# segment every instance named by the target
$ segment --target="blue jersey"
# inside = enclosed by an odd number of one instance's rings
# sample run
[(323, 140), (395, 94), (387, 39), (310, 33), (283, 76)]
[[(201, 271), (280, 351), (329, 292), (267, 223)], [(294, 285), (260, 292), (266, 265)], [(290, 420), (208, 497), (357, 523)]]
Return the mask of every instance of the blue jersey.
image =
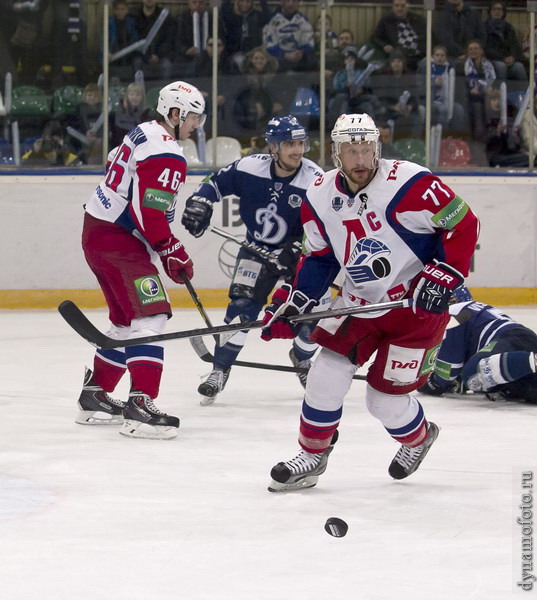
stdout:
[(290, 238), (302, 239), (303, 230), (300, 218), (300, 210), (306, 191), (310, 184), (324, 173), (314, 162), (304, 158), (296, 173), (287, 177), (276, 177), (274, 167), (274, 161), (269, 154), (258, 154), (242, 158), (219, 170), (217, 174), (201, 185), (194, 195), (201, 196), (213, 202), (219, 201), (224, 197), (234, 195), (240, 198), (239, 213), (247, 229), (247, 241), (263, 246), (270, 250), (281, 248)]
[(448, 311), (455, 318), (459, 317), (462, 323), (452, 328), (448, 328), (437, 357), (434, 374), (434, 382), (448, 388), (450, 383), (460, 378), (464, 364), (474, 355), (481, 350), (486, 349), (507, 331), (516, 328), (522, 328), (523, 326), (492, 306), (473, 301), (453, 304)]

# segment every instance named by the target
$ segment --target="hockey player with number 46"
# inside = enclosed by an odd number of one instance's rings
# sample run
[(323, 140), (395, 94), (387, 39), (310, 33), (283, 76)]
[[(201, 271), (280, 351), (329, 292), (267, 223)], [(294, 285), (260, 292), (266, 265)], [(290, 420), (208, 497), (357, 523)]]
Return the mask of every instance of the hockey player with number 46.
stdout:
[[(176, 195), (185, 180), (187, 164), (177, 141), (187, 139), (194, 129), (203, 125), (205, 102), (198, 89), (185, 82), (177, 81), (160, 89), (157, 106), (158, 119), (137, 126), (128, 133), (115, 153), (105, 176), (86, 205), (82, 238), (84, 254), (103, 291), (109, 310), (111, 325), (109, 336), (126, 339), (163, 333), (171, 308), (167, 294), (153, 260), (160, 261), (168, 277), (177, 283), (184, 283), (184, 276), (192, 278), (193, 264), (183, 245), (171, 232), (170, 225), (175, 211)], [(76, 423), (89, 425), (122, 423), (121, 433), (126, 436), (159, 439), (171, 439), (177, 436), (179, 418), (162, 413), (153, 402), (158, 395), (163, 365), (164, 352), (162, 344), (153, 343), (112, 350), (98, 349), (95, 355), (93, 372), (88, 369), (78, 403), (80, 411)], [(108, 394), (112, 392), (127, 369), (131, 379), (131, 388), (127, 403), (111, 398)]]
[(311, 337), (322, 347), (309, 372), (301, 415), (299, 435), (300, 452), (295, 458), (277, 464), (272, 470), (269, 491), (281, 491), (313, 487), (326, 468), (328, 459), (337, 439), (344, 398), (349, 390), (355, 370), (376, 354), (368, 370), (365, 398), (368, 411), (377, 418), (400, 447), (389, 467), (389, 474), (395, 479), (405, 479), (418, 468), (438, 435), (439, 428), (425, 418), (424, 409), (412, 393), (428, 379), (449, 318), (448, 307), (453, 291), (463, 284), (468, 272), (478, 236), (478, 219), (467, 204), (426, 168), (412, 162), (381, 159), (379, 129), (367, 114), (344, 114), (339, 117), (332, 131), (334, 169), (322, 176), (308, 188), (301, 215), (306, 237), (306, 257), (292, 289), (281, 288), (274, 293), (270, 305), (265, 309), (263, 339), (293, 338), (295, 327), (283, 317), (308, 311), (342, 267), (346, 275), (341, 292), (333, 303), (333, 308), (356, 306), (412, 298), (412, 308), (401, 308), (320, 320)]

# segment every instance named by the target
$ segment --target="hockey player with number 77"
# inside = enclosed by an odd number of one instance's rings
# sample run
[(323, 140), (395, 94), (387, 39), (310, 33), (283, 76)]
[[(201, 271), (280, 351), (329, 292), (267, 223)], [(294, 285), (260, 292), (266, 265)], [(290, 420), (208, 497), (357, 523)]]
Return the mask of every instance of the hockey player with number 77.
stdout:
[(415, 163), (382, 159), (379, 132), (372, 118), (366, 114), (344, 114), (339, 117), (332, 131), (333, 158), (336, 168), (323, 175), (308, 188), (301, 212), (305, 235), (306, 256), (292, 289), (280, 288), (272, 296), (271, 304), (265, 309), (263, 339), (292, 338), (295, 334), (294, 326), (284, 316), (308, 311), (342, 267), (346, 276), (342, 289), (333, 303), (333, 308), (412, 298), (412, 307), (320, 320), (310, 338), (322, 347), (309, 372), (301, 414), (299, 434), (300, 453), (294, 458), (277, 464), (272, 470), (269, 491), (277, 492), (313, 487), (326, 469), (328, 458), (337, 440), (344, 398), (349, 390), (355, 370), (376, 354), (368, 370), (365, 399), (369, 412), (380, 421), (388, 434), (401, 445), (389, 467), (389, 474), (395, 479), (405, 479), (418, 468), (438, 435), (439, 427), (426, 419), (423, 408), (413, 392), (428, 379), (449, 318), (448, 307), (453, 291), (464, 284), (478, 237), (478, 219), (468, 205), (428, 169)]
[[(184, 283), (184, 277), (192, 278), (193, 264), (183, 245), (171, 232), (170, 223), (173, 219), (177, 192), (185, 180), (187, 163), (177, 142), (188, 138), (194, 129), (203, 126), (205, 102), (198, 89), (185, 82), (177, 81), (162, 88), (158, 94), (157, 119), (137, 126), (128, 133), (115, 153), (106, 174), (86, 205), (82, 238), (84, 254), (103, 291), (109, 310), (111, 325), (109, 335), (123, 340), (142, 336), (163, 333), (167, 320), (171, 315), (171, 306), (153, 259), (160, 260), (168, 277), (176, 283)], [(98, 349), (95, 355), (93, 372), (88, 368), (78, 403), (79, 414), (75, 422), (88, 425), (123, 424), (120, 433), (128, 437), (170, 439), (176, 437), (180, 419), (164, 413), (157, 408), (154, 401), (158, 395), (163, 365), (164, 351), (162, 344), (153, 343), (112, 350)], [(130, 375), (131, 387), (127, 403), (112, 398), (107, 394), (113, 391), (127, 369)]]

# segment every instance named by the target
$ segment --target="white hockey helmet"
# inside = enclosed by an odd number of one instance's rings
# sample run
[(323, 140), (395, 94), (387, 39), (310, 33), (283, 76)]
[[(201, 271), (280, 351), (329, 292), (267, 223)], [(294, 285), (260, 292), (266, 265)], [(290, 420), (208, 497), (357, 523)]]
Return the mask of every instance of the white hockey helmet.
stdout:
[(332, 155), (335, 166), (340, 169), (342, 165), (339, 157), (340, 151), (340, 145), (345, 142), (370, 143), (374, 144), (374, 155), (372, 168), (377, 168), (381, 153), (380, 133), (373, 120), (368, 114), (342, 114), (337, 120), (331, 133), (332, 145)]
[(205, 121), (206, 116), (204, 112), (205, 108), (205, 100), (199, 90), (194, 86), (188, 83), (181, 81), (177, 81), (167, 85), (160, 90), (156, 109), (159, 114), (162, 115), (168, 125), (173, 128), (168, 116), (171, 109), (176, 108), (180, 110), (180, 122), (179, 127), (183, 125), (189, 113), (194, 113), (199, 115), (199, 122), (198, 127), (202, 127)]

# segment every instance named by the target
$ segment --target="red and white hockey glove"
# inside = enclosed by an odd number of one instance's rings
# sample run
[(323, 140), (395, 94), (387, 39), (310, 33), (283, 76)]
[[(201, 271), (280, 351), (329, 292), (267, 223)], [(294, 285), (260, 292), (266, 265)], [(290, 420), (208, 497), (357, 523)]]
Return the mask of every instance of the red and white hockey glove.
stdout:
[(413, 310), (417, 316), (427, 316), (427, 313), (441, 314), (448, 310), (450, 300), (454, 290), (464, 283), (464, 277), (452, 267), (445, 263), (436, 261), (435, 263), (428, 263), (417, 277), (417, 283), (413, 295)]
[(274, 338), (285, 339), (291, 339), (296, 336), (298, 326), (285, 319), (288, 317), (309, 312), (319, 303), (315, 300), (311, 299), (298, 290), (293, 290), (289, 284), (283, 284), (280, 288), (275, 291), (271, 299), (271, 303), (265, 309), (265, 313), (262, 321), (264, 326), (262, 330), (261, 337), (264, 341), (269, 341)]
[(191, 280), (193, 276), (193, 264), (182, 243), (173, 236), (167, 240), (159, 243), (154, 247), (161, 259), (164, 268), (168, 276), (177, 283), (184, 283), (182, 276), (183, 272)]

